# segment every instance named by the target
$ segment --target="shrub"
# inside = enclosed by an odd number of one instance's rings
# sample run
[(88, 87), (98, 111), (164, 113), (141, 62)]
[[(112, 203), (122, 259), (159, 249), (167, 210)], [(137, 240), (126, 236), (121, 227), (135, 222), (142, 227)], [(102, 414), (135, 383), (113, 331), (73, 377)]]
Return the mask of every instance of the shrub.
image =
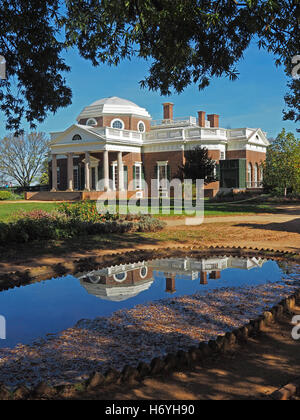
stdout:
[(11, 200), (15, 199), (14, 198), (14, 195), (9, 191), (0, 191), (0, 201)]
[(126, 220), (126, 216), (123, 219), (114, 217), (110, 220), (106, 220), (110, 217), (101, 215), (95, 216), (93, 212), (90, 214), (92, 207), (85, 206), (82, 214), (79, 206), (76, 206), (69, 211), (67, 206), (67, 212), (53, 212), (49, 213), (42, 210), (35, 210), (28, 212), (20, 212), (16, 213), (12, 222), (6, 224), (4, 223), (0, 224), (0, 245), (5, 245), (8, 243), (26, 243), (35, 240), (55, 240), (66, 239), (86, 235), (105, 234), (116, 233), (157, 231), (164, 228), (165, 223), (150, 216), (137, 216), (135, 220)]

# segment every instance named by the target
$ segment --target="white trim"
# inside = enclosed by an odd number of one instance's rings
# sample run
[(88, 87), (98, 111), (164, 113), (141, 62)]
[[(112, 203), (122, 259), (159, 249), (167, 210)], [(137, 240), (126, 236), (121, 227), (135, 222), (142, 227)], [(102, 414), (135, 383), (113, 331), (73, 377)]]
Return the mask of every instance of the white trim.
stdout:
[[(119, 118), (116, 118), (112, 120), (111, 123), (111, 128), (124, 130), (125, 126), (125, 125), (124, 121)], [(117, 122), (120, 122), (122, 124), (122, 128), (117, 127), (113, 127), (113, 124)]]
[[(93, 127), (93, 126), (97, 126), (98, 123), (97, 122), (95, 118), (89, 118), (86, 123), (86, 126)], [(93, 122), (93, 124), (89, 124), (89, 122)]]
[[(139, 121), (137, 125), (137, 131), (141, 133), (145, 133), (146, 131), (146, 126), (144, 122), (143, 121)], [(142, 132), (139, 128), (139, 126), (142, 124), (144, 128)]]

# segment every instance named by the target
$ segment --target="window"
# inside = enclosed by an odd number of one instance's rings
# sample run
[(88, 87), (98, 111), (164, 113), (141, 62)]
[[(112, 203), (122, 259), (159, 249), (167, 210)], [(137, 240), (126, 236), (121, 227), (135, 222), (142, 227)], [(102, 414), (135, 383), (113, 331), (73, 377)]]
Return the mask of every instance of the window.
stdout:
[(112, 128), (117, 129), (124, 129), (124, 125), (123, 121), (119, 119), (116, 119), (112, 121), (111, 126)]
[(225, 160), (226, 157), (225, 152), (221, 152), (221, 155), (220, 160)]
[(74, 175), (73, 173), (74, 181), (74, 189), (75, 191), (79, 190), (79, 168), (78, 166), (74, 166), (74, 171), (73, 169)]
[(147, 130), (146, 129), (144, 122), (140, 121), (138, 124), (138, 131), (142, 133), (143, 133)]
[(135, 187), (136, 190), (141, 190), (142, 188), (142, 165), (140, 164), (135, 164), (135, 171), (134, 175)]
[(114, 275), (114, 280), (118, 282), (122, 282), (126, 280), (127, 276), (127, 273), (125, 272), (121, 273), (119, 273)]
[(59, 187), (61, 179), (60, 178), (60, 167), (57, 167), (57, 184)]
[(145, 279), (148, 273), (148, 268), (146, 267), (142, 267), (140, 270), (140, 277), (143, 279)]
[(97, 121), (93, 118), (92, 118), (88, 119), (88, 120), (86, 124), (88, 126), (95, 126), (97, 125)]
[(167, 189), (168, 183), (168, 162), (158, 162), (158, 183), (159, 189)]
[(79, 135), (77, 134), (73, 136), (72, 141), (81, 141), (82, 139), (83, 138)]

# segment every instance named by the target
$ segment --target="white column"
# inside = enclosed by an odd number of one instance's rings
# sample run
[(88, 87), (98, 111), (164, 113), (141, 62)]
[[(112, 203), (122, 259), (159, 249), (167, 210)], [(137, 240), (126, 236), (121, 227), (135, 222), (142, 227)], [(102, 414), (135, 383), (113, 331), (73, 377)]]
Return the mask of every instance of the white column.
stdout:
[(120, 191), (124, 191), (124, 172), (123, 167), (122, 152), (118, 152), (118, 162), (117, 160), (118, 168), (118, 190)]
[(85, 189), (86, 191), (90, 191), (90, 156), (89, 152), (85, 152)]
[(50, 191), (54, 192), (57, 191), (57, 155), (53, 154), (52, 157), (52, 190)]
[(67, 155), (68, 159), (68, 170), (67, 168), (68, 176), (68, 191), (73, 191), (74, 189), (74, 176), (73, 159), (73, 153), (70, 153)]
[(109, 153), (108, 151), (104, 151), (104, 189), (105, 191), (109, 191), (110, 190), (109, 181)]

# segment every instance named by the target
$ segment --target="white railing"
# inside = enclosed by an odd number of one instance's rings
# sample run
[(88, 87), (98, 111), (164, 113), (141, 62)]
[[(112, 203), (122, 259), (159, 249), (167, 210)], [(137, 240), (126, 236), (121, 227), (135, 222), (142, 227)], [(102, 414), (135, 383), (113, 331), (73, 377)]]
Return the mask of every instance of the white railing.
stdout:
[(172, 119), (173, 120), (167, 119), (155, 120), (151, 121), (151, 126), (154, 127), (159, 127), (168, 125), (170, 126), (174, 126), (179, 125), (177, 126), (196, 125), (197, 123), (197, 118), (195, 117), (190, 116), (188, 117), (180, 117)]
[(125, 130), (110, 128), (105, 128), (105, 132), (104, 135), (108, 138), (117, 138), (127, 140), (129, 139), (135, 141), (142, 142), (143, 138), (143, 134), (138, 132)]
[(263, 181), (253, 181), (251, 182), (247, 182), (247, 188), (263, 188)]

